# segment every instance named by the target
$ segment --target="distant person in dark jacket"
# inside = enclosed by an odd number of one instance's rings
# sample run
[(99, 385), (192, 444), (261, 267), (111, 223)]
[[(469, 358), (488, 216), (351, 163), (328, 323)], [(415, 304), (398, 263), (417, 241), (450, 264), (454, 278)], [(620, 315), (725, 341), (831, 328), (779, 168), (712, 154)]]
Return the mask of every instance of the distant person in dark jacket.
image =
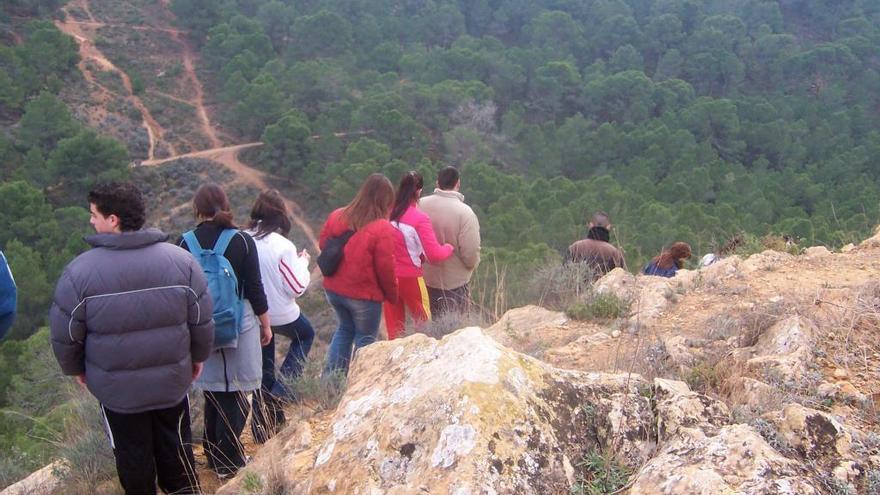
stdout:
[(127, 494), (155, 494), (157, 479), (159, 488), (168, 493), (181, 494), (199, 493), (198, 480), (195, 473), (187, 392), (211, 352), (213, 340), (212, 302), (201, 267), (186, 251), (165, 242), (168, 236), (157, 229), (142, 229), (145, 219), (144, 204), (139, 190), (131, 183), (111, 183), (96, 187), (88, 196), (92, 224), (98, 234), (85, 238), (92, 248), (74, 259), (66, 268), (58, 281), (50, 314), (51, 340), (54, 353), (65, 375), (75, 376), (100, 402), (114, 454), (120, 483)]
[(687, 243), (681, 242), (676, 242), (658, 256), (653, 259), (643, 270), (643, 274), (670, 278), (675, 276), (676, 272), (683, 267), (684, 261), (692, 256), (692, 252), (690, 247)]
[(612, 226), (608, 214), (600, 211), (593, 215), (588, 226), (587, 238), (576, 242), (569, 246), (568, 255), (568, 260), (576, 262), (585, 262), (592, 268), (597, 277), (603, 275), (617, 267), (626, 268), (625, 259), (620, 249), (610, 243), (610, 233)]
[[(238, 282), (239, 297), (244, 299), (244, 309), (237, 340), (233, 346), (216, 347), (206, 360), (204, 372), (193, 386), (205, 392), (205, 424), (204, 447), (209, 467), (221, 478), (232, 477), (247, 461), (240, 438), (250, 411), (248, 394), (259, 389), (262, 381), (262, 346), (268, 345), (272, 337), (266, 296), (263, 287), (257, 248), (252, 237), (236, 228), (227, 195), (218, 184), (204, 184), (196, 192), (193, 199), (193, 208), (199, 224), (193, 231), (197, 242), (203, 249), (213, 249), (224, 230), (234, 230), (234, 235), (222, 254), (229, 261)], [(191, 252), (196, 248), (181, 238), (179, 245)]]
[(16, 316), (17, 300), (17, 288), (12, 273), (5, 256), (0, 250), (0, 339), (4, 338), (11, 328)]

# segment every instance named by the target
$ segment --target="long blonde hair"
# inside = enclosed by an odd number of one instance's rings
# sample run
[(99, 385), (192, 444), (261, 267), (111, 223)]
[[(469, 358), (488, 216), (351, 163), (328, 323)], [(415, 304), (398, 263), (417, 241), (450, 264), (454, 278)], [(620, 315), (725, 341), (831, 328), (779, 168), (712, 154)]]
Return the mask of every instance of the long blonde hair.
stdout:
[(394, 200), (394, 192), (393, 185), (387, 177), (379, 173), (374, 173), (367, 178), (353, 200), (344, 208), (342, 215), (349, 227), (355, 230), (359, 230), (372, 221), (383, 218), (387, 219)]

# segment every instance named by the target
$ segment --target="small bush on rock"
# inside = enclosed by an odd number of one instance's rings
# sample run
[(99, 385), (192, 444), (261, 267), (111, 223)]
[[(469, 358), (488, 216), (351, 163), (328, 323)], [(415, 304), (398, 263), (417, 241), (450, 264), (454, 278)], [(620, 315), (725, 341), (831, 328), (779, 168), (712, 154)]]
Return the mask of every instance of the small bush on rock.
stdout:
[(586, 454), (578, 464), (581, 471), (575, 484), (571, 487), (570, 492), (576, 495), (597, 495), (617, 493), (627, 485), (631, 474), (628, 468), (618, 462), (610, 451), (602, 451), (592, 450)]
[(615, 319), (627, 316), (630, 306), (630, 302), (613, 294), (607, 293), (592, 293), (585, 300), (577, 302), (567, 308), (566, 313), (570, 318), (578, 320), (608, 320)]

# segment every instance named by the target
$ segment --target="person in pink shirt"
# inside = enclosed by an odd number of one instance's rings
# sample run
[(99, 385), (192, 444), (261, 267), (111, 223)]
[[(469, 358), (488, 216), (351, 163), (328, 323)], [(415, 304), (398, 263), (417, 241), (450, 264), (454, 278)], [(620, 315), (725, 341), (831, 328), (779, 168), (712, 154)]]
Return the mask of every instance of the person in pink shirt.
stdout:
[(451, 244), (438, 244), (430, 219), (426, 213), (417, 208), (417, 204), (423, 188), (423, 178), (418, 172), (410, 171), (403, 176), (396, 192), (395, 201), (390, 216), (391, 223), (395, 228), (395, 272), (399, 287), (399, 296), (397, 301), (384, 301), (384, 315), (389, 341), (400, 337), (405, 327), (407, 308), (414, 322), (422, 322), (430, 320), (431, 316), (427, 290), (423, 277), (422, 265), (425, 261), (440, 262), (450, 257), (454, 249)]

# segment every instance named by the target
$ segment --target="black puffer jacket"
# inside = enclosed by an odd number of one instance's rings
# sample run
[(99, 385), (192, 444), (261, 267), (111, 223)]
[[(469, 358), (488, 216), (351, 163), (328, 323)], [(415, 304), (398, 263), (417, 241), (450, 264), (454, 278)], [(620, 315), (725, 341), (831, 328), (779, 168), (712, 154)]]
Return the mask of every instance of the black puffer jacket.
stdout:
[(205, 361), (212, 350), (213, 336), (212, 304), (202, 269), (191, 255), (179, 247), (166, 243), (167, 235), (154, 228), (119, 234), (98, 234), (85, 239), (93, 248), (74, 259), (66, 268), (57, 285), (50, 317), (53, 350), (65, 375), (85, 374), (88, 388), (104, 406), (115, 412), (133, 413), (170, 407), (182, 401), (192, 381), (192, 363)]

